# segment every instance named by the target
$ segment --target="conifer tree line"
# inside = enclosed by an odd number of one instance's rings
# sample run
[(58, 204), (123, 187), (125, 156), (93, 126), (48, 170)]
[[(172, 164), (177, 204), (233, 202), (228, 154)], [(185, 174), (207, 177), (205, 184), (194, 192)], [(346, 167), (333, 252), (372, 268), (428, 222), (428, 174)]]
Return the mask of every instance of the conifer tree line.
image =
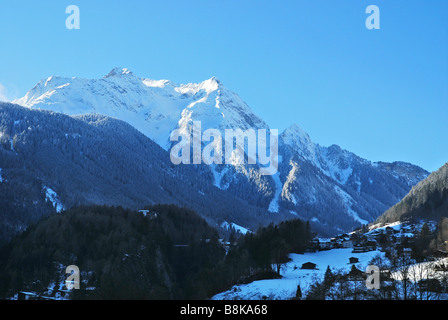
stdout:
[(246, 236), (231, 236), (232, 245), (227, 253), (217, 231), (208, 225), (206, 221), (194, 212), (174, 205), (146, 206), (147, 214), (119, 207), (103, 206), (79, 206), (58, 214), (52, 214), (41, 219), (0, 249), (0, 291), (3, 298), (9, 297), (20, 290), (43, 291), (51, 283), (59, 284), (64, 275), (64, 268), (69, 265), (77, 265), (81, 272), (81, 289), (74, 291), (74, 299), (206, 299), (235, 285), (258, 278), (277, 277), (290, 252), (304, 252), (310, 237), (309, 225), (299, 220), (292, 220), (276, 225), (272, 224)]

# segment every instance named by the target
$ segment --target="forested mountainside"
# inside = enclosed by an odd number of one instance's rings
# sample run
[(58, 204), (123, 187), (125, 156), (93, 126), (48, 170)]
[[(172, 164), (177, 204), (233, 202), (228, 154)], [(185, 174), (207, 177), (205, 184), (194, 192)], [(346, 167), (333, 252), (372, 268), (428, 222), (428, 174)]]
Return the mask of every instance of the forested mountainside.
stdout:
[(217, 226), (226, 221), (233, 222), (251, 229), (285, 217), (281, 215), (271, 215), (267, 211), (251, 205), (214, 186), (207, 177), (207, 173), (203, 172), (192, 166), (176, 166), (171, 163), (169, 153), (127, 123), (101, 115), (86, 115), (74, 117), (54, 112), (24, 108), (13, 104), (1, 103), (0, 108), (0, 161), (1, 187), (0, 202), (6, 205), (0, 207), (1, 223), (1, 240), (8, 239), (16, 232), (25, 228), (28, 223), (54, 211), (87, 204), (114, 205), (137, 209), (147, 204), (169, 203), (187, 207), (197, 211), (213, 225)]
[(407, 220), (430, 219), (437, 220), (443, 217), (448, 217), (448, 162), (436, 171), (432, 173), (425, 179), (412, 188), (410, 192), (398, 203), (389, 209), (377, 219), (376, 223), (384, 223)]
[(416, 185), (400, 202), (393, 206), (381, 215), (372, 225), (376, 227), (387, 224), (402, 222), (414, 224), (420, 221), (430, 221), (436, 226), (432, 232), (425, 231), (425, 241), (421, 243), (419, 251), (424, 252), (420, 255), (432, 255), (439, 251), (443, 253), (448, 251), (448, 162), (436, 171), (432, 173), (425, 179)]
[(303, 253), (311, 238), (311, 232), (308, 224), (299, 220), (294, 220), (264, 227), (254, 233), (234, 235), (229, 243), (220, 239), (217, 231), (195, 212), (172, 205), (145, 206), (145, 212), (139, 212), (119, 207), (97, 206), (81, 206), (56, 214), (52, 214), (40, 220), (0, 249), (0, 298), (10, 298), (21, 291), (32, 292), (34, 296), (44, 299), (54, 298), (55, 292), (64, 292), (67, 266), (76, 265), (80, 271), (80, 288), (71, 292), (70, 299), (204, 299), (229, 288), (236, 283), (242, 283), (259, 278), (278, 277), (278, 272), (272, 270), (272, 264), (280, 265), (287, 261), (289, 252)]

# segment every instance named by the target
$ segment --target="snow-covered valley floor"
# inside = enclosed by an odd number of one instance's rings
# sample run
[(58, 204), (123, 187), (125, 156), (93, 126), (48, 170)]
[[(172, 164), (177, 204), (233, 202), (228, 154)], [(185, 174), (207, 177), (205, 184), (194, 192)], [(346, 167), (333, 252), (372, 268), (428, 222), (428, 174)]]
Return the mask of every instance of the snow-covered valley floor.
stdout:
[[(310, 285), (317, 280), (322, 280), (328, 265), (333, 271), (340, 271), (349, 272), (353, 265), (349, 263), (349, 257), (357, 257), (359, 262), (354, 264), (360, 271), (365, 271), (370, 262), (375, 256), (379, 255), (384, 258), (385, 253), (377, 250), (373, 251), (358, 253), (353, 253), (353, 248), (343, 248), (324, 251), (320, 251), (302, 254), (290, 254), (291, 260), (283, 266), (281, 273), (282, 279), (275, 279), (259, 280), (246, 284), (233, 286), (230, 290), (220, 293), (212, 297), (213, 300), (255, 300), (270, 299), (285, 300), (295, 297), (298, 285), (300, 285), (303, 294), (306, 295)], [(309, 262), (316, 264), (316, 269), (312, 270), (306, 269), (301, 269), (302, 264)]]

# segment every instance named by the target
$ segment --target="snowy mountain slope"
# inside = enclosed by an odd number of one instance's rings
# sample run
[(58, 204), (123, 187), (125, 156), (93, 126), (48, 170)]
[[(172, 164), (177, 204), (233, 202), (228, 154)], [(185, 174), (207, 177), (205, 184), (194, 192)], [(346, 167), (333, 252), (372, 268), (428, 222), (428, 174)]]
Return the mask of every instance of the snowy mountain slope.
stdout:
[[(265, 299), (272, 300), (288, 300), (295, 297), (298, 285), (300, 285), (304, 297), (308, 294), (310, 287), (317, 280), (322, 281), (328, 265), (334, 270), (349, 272), (352, 265), (348, 263), (350, 257), (355, 256), (360, 260), (355, 266), (361, 270), (365, 270), (371, 260), (378, 255), (384, 257), (384, 253), (378, 250), (354, 254), (352, 248), (336, 249), (326, 251), (308, 252), (304, 254), (295, 254), (293, 253), (289, 255), (290, 260), (281, 271), (281, 279), (272, 279), (258, 280), (247, 284), (235, 285), (230, 290), (217, 294), (210, 299), (215, 300), (261, 300)], [(301, 269), (303, 263), (312, 262), (316, 264), (316, 269), (311, 270)]]
[(399, 202), (378, 217), (376, 223), (388, 223), (406, 220), (425, 219), (432, 219), (438, 222), (440, 218), (448, 215), (448, 161), (436, 171), (431, 173), (427, 178), (421, 181), (411, 189), (407, 195)]
[[(232, 163), (195, 166), (198, 170), (211, 179), (211, 183), (238, 198), (272, 213), (304, 218), (313, 221), (320, 231), (327, 232), (349, 231), (362, 223), (373, 220), (403, 197), (415, 183), (430, 174), (419, 167), (402, 162), (392, 163), (373, 163), (335, 145), (324, 147), (312, 141), (308, 134), (294, 123), (279, 135), (278, 172), (273, 176), (259, 174), (259, 165), (248, 165), (246, 154), (244, 163), (238, 163), (234, 157)], [(217, 129), (224, 138), (226, 129), (269, 129), (268, 125), (250, 109), (248, 105), (235, 93), (228, 89), (215, 77), (199, 83), (176, 84), (168, 80), (155, 80), (138, 77), (126, 68), (116, 68), (101, 79), (84, 79), (53, 76), (42, 80), (23, 97), (14, 102), (26, 107), (46, 109), (73, 115), (77, 114), (98, 113), (126, 121), (168, 151), (174, 143), (170, 141), (170, 135), (176, 128), (180, 133), (188, 135), (192, 133), (194, 121), (200, 121), (202, 133), (207, 129)], [(256, 143), (250, 139), (248, 143)]]
[[(360, 230), (356, 233), (343, 235), (342, 239), (352, 238), (347, 247), (342, 247), (336, 244), (341, 237), (333, 238), (334, 242), (329, 239), (314, 239), (324, 244), (323, 249), (309, 250), (302, 254), (292, 253), (288, 254), (289, 260), (280, 269), (280, 277), (275, 279), (265, 279), (234, 285), (228, 290), (216, 294), (210, 298), (216, 300), (287, 300), (296, 298), (297, 289), (300, 285), (302, 299), (324, 299), (322, 296), (313, 296), (313, 286), (318, 282), (322, 284), (328, 269), (346, 285), (353, 284), (357, 281), (361, 285), (350, 294), (346, 294), (351, 290), (344, 291), (349, 287), (342, 288), (341, 283), (330, 285), (326, 288), (325, 299), (331, 300), (348, 300), (357, 299), (377, 300), (382, 295), (383, 299), (394, 300), (405, 296), (425, 300), (429, 297), (436, 300), (446, 300), (446, 290), (425, 292), (427, 287), (417, 285), (420, 280), (438, 280), (441, 287), (446, 289), (446, 266), (448, 258), (434, 255), (435, 250), (428, 254), (425, 259), (418, 258), (418, 248), (415, 244), (422, 240), (421, 233), (426, 226), (429, 234), (436, 234), (439, 228), (438, 222), (424, 219), (411, 222), (398, 222), (382, 225), (372, 225), (368, 231), (364, 232)], [(367, 277), (366, 267), (373, 264), (385, 272), (380, 277), (380, 290), (370, 290), (365, 285)], [(369, 249), (359, 250), (363, 242), (374, 242), (376, 246)], [(346, 277), (353, 269), (356, 274), (364, 273), (364, 277)], [(302, 268), (305, 263), (313, 263), (316, 268)], [(386, 296), (382, 294), (395, 290), (395, 295)], [(361, 295), (359, 289), (366, 290), (365, 294)], [(272, 264), (272, 270), (276, 270), (276, 266)], [(390, 271), (390, 279), (385, 275)]]
[(283, 207), (298, 213), (304, 219), (317, 220), (322, 224), (340, 226), (344, 230), (356, 224), (366, 224), (400, 200), (412, 186), (415, 180), (422, 179), (429, 173), (415, 165), (400, 163), (387, 164), (389, 169), (385, 169), (386, 163), (373, 163), (335, 145), (324, 147), (312, 142), (308, 134), (294, 124), (280, 135), (279, 151), (282, 156), (282, 163), (280, 169), (284, 183), (280, 201)]
[[(101, 79), (83, 79), (52, 76), (42, 80), (22, 98), (14, 102), (29, 108), (50, 110), (72, 115), (91, 113), (101, 114), (124, 120), (167, 150), (175, 143), (170, 141), (170, 135), (176, 128), (181, 134), (188, 135), (192, 132), (193, 121), (200, 121), (202, 131), (209, 129), (217, 129), (224, 139), (226, 129), (240, 129), (238, 136), (242, 136), (247, 129), (269, 129), (268, 125), (256, 115), (238, 95), (228, 89), (217, 79), (213, 77), (200, 83), (176, 84), (167, 80), (155, 80), (136, 77), (129, 69), (116, 68)], [(274, 185), (270, 178), (261, 176), (257, 165), (247, 166), (247, 160), (240, 165), (234, 156), (230, 165), (223, 164), (203, 167), (203, 171), (210, 172), (216, 186), (242, 198), (254, 205), (268, 207), (270, 200), (266, 198), (274, 194)], [(222, 151), (221, 157), (224, 163), (225, 157)], [(257, 143), (251, 139), (252, 144)]]
[[(101, 115), (70, 116), (43, 110), (35, 110), (0, 102), (0, 164), (2, 181), (0, 185), (0, 241), (32, 221), (51, 212), (69, 209), (74, 206), (95, 204), (117, 206), (138, 209), (150, 204), (161, 203), (175, 204), (195, 211), (206, 219), (211, 225), (219, 227), (225, 220), (247, 228), (254, 229), (273, 220), (264, 209), (251, 205), (227, 192), (213, 186), (211, 180), (192, 166), (175, 166), (170, 162), (169, 153), (143, 134), (125, 122)], [(9, 140), (13, 140), (13, 150)]]
[(46, 109), (71, 115), (91, 113), (97, 113), (121, 119), (129, 123), (166, 149), (170, 148), (169, 137), (172, 130), (177, 129), (186, 131), (193, 121), (202, 121), (202, 129), (213, 128), (219, 129), (232, 128), (239, 128), (243, 130), (250, 128), (269, 128), (264, 122), (254, 114), (238, 95), (224, 87), (219, 80), (214, 77), (197, 84), (192, 83), (177, 85), (167, 80), (154, 80), (136, 77), (130, 70), (124, 68), (115, 68), (101, 79), (90, 79), (72, 78), (51, 76), (47, 79), (43, 79), (23, 97), (13, 102), (26, 107)]

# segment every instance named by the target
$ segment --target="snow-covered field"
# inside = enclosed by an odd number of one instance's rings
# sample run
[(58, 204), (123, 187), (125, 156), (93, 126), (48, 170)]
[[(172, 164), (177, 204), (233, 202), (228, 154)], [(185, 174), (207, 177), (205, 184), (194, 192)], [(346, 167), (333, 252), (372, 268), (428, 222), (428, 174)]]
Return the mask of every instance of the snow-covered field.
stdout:
[[(437, 279), (441, 280), (442, 278), (447, 277), (446, 272), (438, 272), (434, 270), (434, 267), (440, 265), (448, 265), (448, 258), (442, 258), (435, 261), (430, 261), (418, 263), (413, 264), (407, 267), (392, 273), (391, 276), (396, 280), (403, 280), (403, 275), (405, 274), (408, 280), (415, 282), (425, 279)], [(407, 269), (404, 274), (403, 269)]]
[[(235, 285), (229, 290), (218, 294), (212, 297), (213, 300), (250, 300), (273, 299), (282, 300), (294, 297), (299, 284), (304, 295), (306, 295), (310, 285), (316, 280), (322, 280), (328, 265), (333, 270), (350, 271), (352, 266), (349, 262), (349, 257), (357, 257), (359, 262), (354, 265), (360, 270), (364, 271), (374, 257), (378, 255), (384, 258), (384, 253), (379, 251), (372, 251), (361, 253), (352, 253), (353, 248), (344, 248), (301, 254), (290, 254), (291, 259), (283, 268), (281, 272), (282, 279), (272, 279), (255, 281), (251, 283), (242, 285)], [(316, 270), (311, 270), (301, 269), (302, 263), (311, 262), (316, 264)]]

